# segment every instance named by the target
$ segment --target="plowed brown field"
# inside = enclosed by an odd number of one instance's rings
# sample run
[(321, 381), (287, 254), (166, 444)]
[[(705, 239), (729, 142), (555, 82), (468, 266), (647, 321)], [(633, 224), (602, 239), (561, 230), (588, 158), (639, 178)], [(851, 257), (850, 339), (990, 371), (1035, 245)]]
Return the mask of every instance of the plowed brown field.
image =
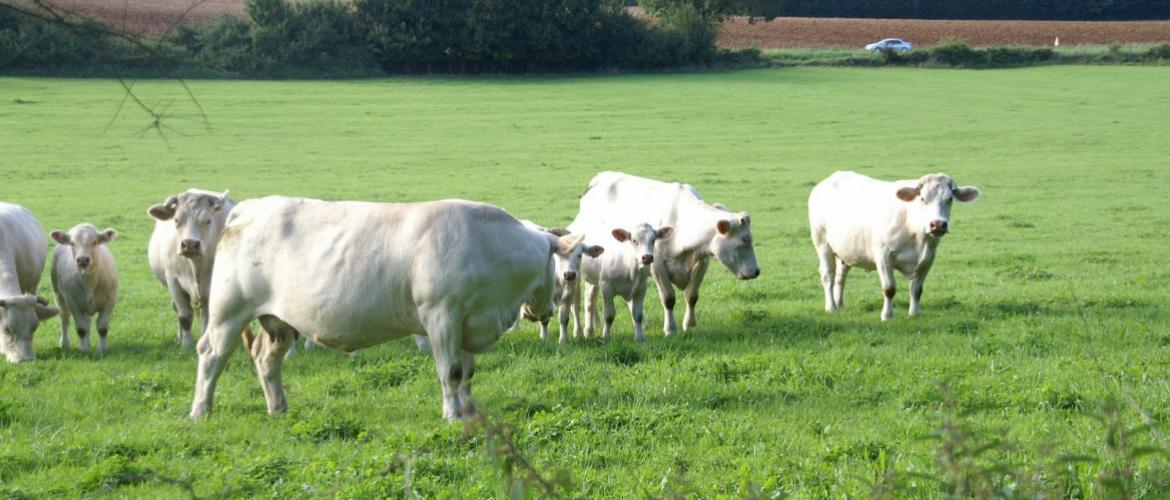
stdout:
[[(860, 47), (867, 43), (889, 37), (905, 38), (920, 46), (933, 44), (944, 38), (960, 38), (975, 46), (1000, 45), (1051, 45), (1058, 36), (1062, 45), (1086, 45), (1170, 42), (1170, 21), (1100, 22), (903, 20), (889, 19), (779, 18), (769, 22), (748, 23), (744, 18), (725, 21), (717, 42), (720, 47), (801, 48)], [(54, 4), (72, 12), (93, 16), (130, 31), (155, 35), (163, 33), (190, 8), (183, 20), (184, 24), (203, 24), (224, 13), (243, 16), (243, 0), (49, 0)]]

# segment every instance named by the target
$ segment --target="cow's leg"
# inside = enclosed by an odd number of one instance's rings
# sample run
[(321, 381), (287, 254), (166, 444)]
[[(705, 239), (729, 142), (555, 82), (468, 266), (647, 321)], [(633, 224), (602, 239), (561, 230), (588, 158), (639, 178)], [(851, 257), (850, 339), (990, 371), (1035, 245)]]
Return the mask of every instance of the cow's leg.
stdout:
[(836, 301), (834, 295), (834, 286), (836, 277), (837, 265), (837, 260), (831, 249), (826, 245), (822, 244), (817, 246), (819, 262), (819, 268), (821, 283), (824, 291), (825, 309), (828, 312), (833, 312), (837, 310), (839, 305)]
[(115, 302), (112, 299), (108, 305), (99, 312), (96, 326), (99, 337), (98, 353), (104, 353), (107, 347), (107, 338), (112, 311)]
[(608, 339), (611, 337), (612, 329), (612, 325), (616, 316), (616, 312), (614, 304), (614, 292), (607, 287), (602, 286), (601, 292), (603, 301), (604, 313), (604, 318), (605, 322), (603, 332), (603, 338)]
[(586, 320), (584, 332), (584, 336), (587, 338), (591, 337), (597, 328), (599, 321), (597, 310), (597, 302), (599, 290), (598, 286), (592, 284), (586, 283), (584, 287), (586, 314)]
[(666, 337), (677, 333), (678, 329), (674, 317), (673, 311), (676, 301), (675, 291), (669, 277), (669, 274), (665, 264), (665, 259), (656, 259), (652, 267), (652, 275), (658, 288), (661, 302), (664, 310), (663, 314), (664, 318), (663, 332)]
[[(568, 342), (569, 338), (568, 323), (569, 323), (571, 306), (568, 304), (562, 303), (558, 305), (559, 321), (559, 333), (558, 342), (563, 344)], [(578, 329), (577, 321), (574, 319), (574, 327)], [(574, 336), (576, 336), (576, 332), (574, 332)]]
[(540, 327), (540, 339), (543, 340), (547, 339), (548, 335), (548, 327), (551, 318), (547, 317), (539, 319)]
[(580, 292), (578, 289), (574, 294), (569, 305), (571, 311), (573, 322), (573, 337), (583, 337), (584, 335), (581, 314), (581, 301)]
[(84, 352), (88, 352), (90, 348), (90, 344), (89, 335), (92, 324), (92, 317), (88, 314), (76, 313), (73, 319), (76, 331), (79, 337), (79, 351)]
[(458, 389), (458, 394), (463, 407), (461, 417), (476, 416), (476, 410), (471, 395), (471, 382), (475, 372), (474, 363), (474, 356), (471, 352), (465, 351), (461, 351), (460, 356), (460, 365), (463, 370), (463, 374), (461, 383)]
[(645, 286), (640, 291), (636, 290), (628, 304), (635, 332), (635, 340), (638, 342), (644, 342), (645, 338), (643, 329), (644, 319), (643, 304), (644, 306)]
[(264, 331), (253, 345), (251, 355), (257, 370), (257, 374), (264, 392), (269, 414), (278, 414), (287, 412), (288, 407), (282, 384), (282, 366), (286, 354), (294, 344), (299, 334), (294, 328), (278, 318), (270, 315), (262, 315), (259, 319)]
[(838, 259), (836, 260), (837, 268), (837, 272), (835, 281), (833, 287), (833, 295), (832, 299), (837, 309), (843, 308), (844, 286), (845, 288), (846, 279), (851, 267), (845, 264), (843, 260)]
[(61, 330), (61, 336), (59, 342), (59, 347), (63, 350), (71, 348), (70, 331), (70, 323), (71, 313), (67, 306), (67, 304), (62, 296), (59, 293), (56, 297), (59, 310), (59, 314)]
[(910, 287), (911, 295), (908, 316), (917, 316), (920, 312), (920, 301), (923, 290), (924, 282), (930, 270), (932, 262), (928, 261), (924, 263), (920, 263), (918, 267), (910, 279)]
[(875, 263), (879, 276), (884, 297), (883, 308), (881, 314), (881, 320), (886, 321), (893, 318), (893, 302), (896, 292), (896, 284), (894, 280), (894, 270), (891, 257), (884, 252), (874, 253), (880, 256)]
[(442, 416), (449, 421), (456, 421), (463, 415), (465, 402), (459, 397), (465, 371), (461, 363), (462, 359), (463, 328), (460, 322), (462, 314), (452, 308), (437, 307), (421, 314), (433, 354), (437, 375), (441, 382), (443, 397)]
[(193, 310), (190, 297), (178, 284), (172, 283), (169, 288), (172, 298), (172, 305), (175, 310), (178, 317), (179, 328), (178, 335), (179, 342), (183, 348), (189, 348), (194, 346), (194, 342), (191, 331), (194, 320), (194, 310)]
[(190, 418), (199, 419), (208, 415), (211, 411), (216, 383), (228, 359), (241, 342), (241, 334), (247, 324), (251, 319), (246, 311), (234, 311), (230, 314), (221, 314), (217, 312), (216, 316), (212, 317), (207, 330), (201, 337), (197, 347), (198, 359), (196, 383)]
[(684, 296), (686, 300), (686, 308), (683, 329), (685, 331), (697, 326), (696, 306), (699, 299), (699, 290), (708, 266), (709, 260), (701, 260), (690, 272), (690, 279), (684, 292)]

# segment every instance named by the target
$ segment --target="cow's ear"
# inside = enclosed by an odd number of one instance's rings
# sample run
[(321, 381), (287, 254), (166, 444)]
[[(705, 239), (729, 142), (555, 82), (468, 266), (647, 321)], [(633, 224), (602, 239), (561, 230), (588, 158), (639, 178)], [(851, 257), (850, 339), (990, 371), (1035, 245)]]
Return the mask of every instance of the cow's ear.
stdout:
[(586, 248), (585, 254), (591, 256), (589, 257), (595, 258), (599, 257), (604, 252), (604, 248), (597, 245)]
[(222, 195), (215, 200), (212, 205), (213, 212), (219, 212), (224, 206), (227, 200), (229, 200), (228, 195), (231, 190), (225, 190)]
[(108, 243), (113, 241), (118, 235), (117, 231), (111, 228), (107, 228), (107, 229), (101, 232), (99, 238), (100, 243)]
[(63, 231), (55, 230), (50, 233), (50, 237), (59, 244), (63, 245), (67, 245), (71, 244), (71, 241), (69, 235)]
[(161, 221), (166, 221), (171, 219), (174, 217), (177, 207), (178, 202), (177, 197), (173, 196), (169, 198), (162, 204), (155, 205), (149, 208), (147, 213), (154, 218)]
[(972, 186), (966, 186), (953, 190), (955, 198), (962, 203), (967, 203), (975, 201), (981, 195), (981, 191), (977, 188)]
[(55, 316), (60, 312), (57, 308), (42, 305), (38, 303), (34, 305), (35, 313), (39, 321), (46, 320)]
[(611, 231), (612, 236), (619, 242), (625, 242), (631, 238), (631, 234), (627, 231), (620, 228), (616, 228)]
[(900, 189), (896, 193), (897, 197), (903, 201), (910, 202), (915, 200), (919, 196), (920, 192), (918, 188), (905, 187)]
[(721, 220), (717, 222), (716, 227), (717, 230), (720, 235), (726, 235), (730, 233), (732, 228), (732, 223), (728, 220)]
[(656, 239), (666, 239), (670, 237), (673, 233), (673, 228), (669, 226), (665, 226), (658, 229), (656, 233)]
[(577, 245), (584, 239), (584, 234), (569, 234), (556, 239), (556, 243), (554, 249), (554, 253), (563, 257), (567, 257), (572, 254)]

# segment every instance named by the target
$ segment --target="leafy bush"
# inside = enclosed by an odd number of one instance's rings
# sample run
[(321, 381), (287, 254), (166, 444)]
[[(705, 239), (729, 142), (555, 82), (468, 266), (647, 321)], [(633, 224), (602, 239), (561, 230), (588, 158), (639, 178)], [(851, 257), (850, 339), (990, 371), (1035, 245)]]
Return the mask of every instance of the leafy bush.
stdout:
[(1170, 44), (1160, 44), (1149, 49), (1144, 57), (1150, 61), (1170, 61)]
[(979, 51), (972, 48), (965, 42), (961, 40), (945, 40), (930, 50), (930, 58), (932, 61), (943, 65), (961, 67), (981, 67), (986, 65), (988, 58), (986, 52)]

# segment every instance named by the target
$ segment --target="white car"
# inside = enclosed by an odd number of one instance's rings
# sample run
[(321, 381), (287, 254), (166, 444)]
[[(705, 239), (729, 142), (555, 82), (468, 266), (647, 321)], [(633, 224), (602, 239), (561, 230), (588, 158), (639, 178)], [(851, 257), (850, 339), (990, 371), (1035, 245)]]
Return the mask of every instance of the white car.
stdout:
[(865, 45), (865, 49), (869, 51), (874, 52), (888, 49), (898, 52), (905, 52), (912, 49), (912, 44), (906, 40), (895, 38), (890, 38)]

